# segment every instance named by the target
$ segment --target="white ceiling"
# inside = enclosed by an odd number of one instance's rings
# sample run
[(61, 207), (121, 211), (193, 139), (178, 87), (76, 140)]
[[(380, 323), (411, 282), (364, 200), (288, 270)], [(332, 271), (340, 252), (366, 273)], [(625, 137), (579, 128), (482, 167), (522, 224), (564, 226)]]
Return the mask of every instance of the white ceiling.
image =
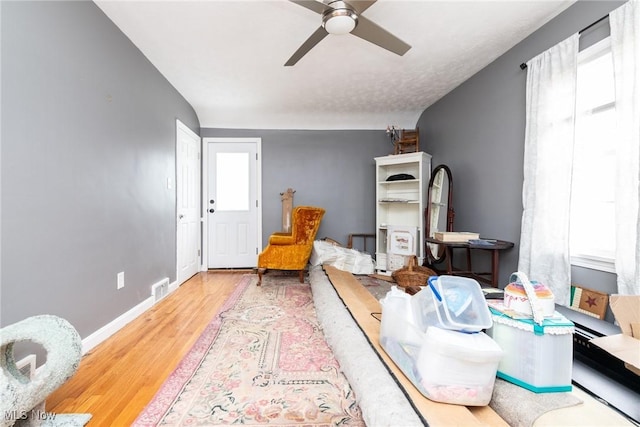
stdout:
[(185, 0), (141, 1), (96, 0), (97, 5), (131, 40), (195, 109), (202, 127), (257, 129), (382, 129), (391, 124), (406, 128), (414, 127), (422, 111), (572, 4), (576, 0), (436, 1), (380, 0), (362, 14), (412, 46), (402, 58), (350, 34), (326, 37), (293, 67), (282, 66), (305, 40), (321, 25), (321, 15), (286, 0), (189, 1)]

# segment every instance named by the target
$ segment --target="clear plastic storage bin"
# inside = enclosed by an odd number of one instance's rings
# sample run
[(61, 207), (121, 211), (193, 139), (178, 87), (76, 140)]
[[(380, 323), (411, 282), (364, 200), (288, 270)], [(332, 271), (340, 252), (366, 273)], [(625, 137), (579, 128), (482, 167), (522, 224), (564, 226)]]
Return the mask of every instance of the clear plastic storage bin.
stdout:
[(430, 277), (427, 286), (413, 296), (411, 302), (417, 326), (424, 331), (430, 326), (436, 326), (448, 329), (469, 332), (479, 332), (492, 326), (492, 318), (481, 288), (476, 280), (463, 277), (443, 275)]
[(380, 302), (382, 307), (382, 319), (380, 333), (380, 344), (393, 361), (424, 396), (432, 400), (447, 403), (471, 406), (483, 406), (489, 403), (493, 390), (497, 367), (503, 351), (492, 339), (482, 332), (468, 333), (442, 329), (437, 327), (428, 327), (426, 331), (420, 329), (416, 324), (417, 317), (412, 304), (417, 294), (412, 297), (394, 286)]
[(503, 351), (498, 344), (483, 332), (474, 333), (470, 334), (433, 327), (428, 327), (425, 340), (420, 350), (416, 365), (424, 393), (429, 399), (440, 402), (472, 406), (481, 406), (488, 405), (492, 396), (498, 365), (503, 355)]

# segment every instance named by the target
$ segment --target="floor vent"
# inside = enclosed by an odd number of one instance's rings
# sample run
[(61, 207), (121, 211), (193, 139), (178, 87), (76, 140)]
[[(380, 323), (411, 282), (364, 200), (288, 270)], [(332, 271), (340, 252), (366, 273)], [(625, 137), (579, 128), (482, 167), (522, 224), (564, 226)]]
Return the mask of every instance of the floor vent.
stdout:
[(168, 293), (169, 289), (169, 280), (170, 279), (166, 278), (153, 285), (151, 290), (154, 301), (154, 303), (159, 301), (165, 297)]
[(36, 369), (36, 354), (31, 354), (16, 362), (16, 366), (21, 373), (26, 377), (30, 379), (33, 379)]

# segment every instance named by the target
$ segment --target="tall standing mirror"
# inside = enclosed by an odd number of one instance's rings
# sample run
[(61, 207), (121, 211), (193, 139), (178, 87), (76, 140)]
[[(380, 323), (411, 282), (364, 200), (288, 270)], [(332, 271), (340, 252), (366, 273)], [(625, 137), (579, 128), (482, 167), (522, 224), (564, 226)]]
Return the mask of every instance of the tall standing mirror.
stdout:
[[(433, 171), (429, 184), (427, 198), (428, 203), (426, 208), (425, 215), (426, 237), (433, 238), (436, 232), (449, 231), (453, 231), (454, 211), (452, 203), (452, 175), (450, 169), (445, 165), (438, 165)], [(425, 242), (425, 248), (426, 256), (430, 264), (434, 264), (442, 262), (445, 257), (445, 249), (443, 245)]]

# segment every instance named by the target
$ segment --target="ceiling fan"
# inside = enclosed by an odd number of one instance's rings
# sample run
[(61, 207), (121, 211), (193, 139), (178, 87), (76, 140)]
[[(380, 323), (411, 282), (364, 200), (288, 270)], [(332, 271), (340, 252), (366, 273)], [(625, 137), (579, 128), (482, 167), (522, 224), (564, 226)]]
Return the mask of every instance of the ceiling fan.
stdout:
[(362, 13), (378, 0), (350, 0), (349, 2), (336, 0), (326, 0), (326, 4), (313, 0), (290, 0), (290, 1), (322, 15), (322, 24), (300, 47), (285, 64), (285, 66), (293, 66), (318, 43), (329, 34), (346, 34), (350, 33), (365, 40), (401, 56), (412, 47), (362, 15)]

